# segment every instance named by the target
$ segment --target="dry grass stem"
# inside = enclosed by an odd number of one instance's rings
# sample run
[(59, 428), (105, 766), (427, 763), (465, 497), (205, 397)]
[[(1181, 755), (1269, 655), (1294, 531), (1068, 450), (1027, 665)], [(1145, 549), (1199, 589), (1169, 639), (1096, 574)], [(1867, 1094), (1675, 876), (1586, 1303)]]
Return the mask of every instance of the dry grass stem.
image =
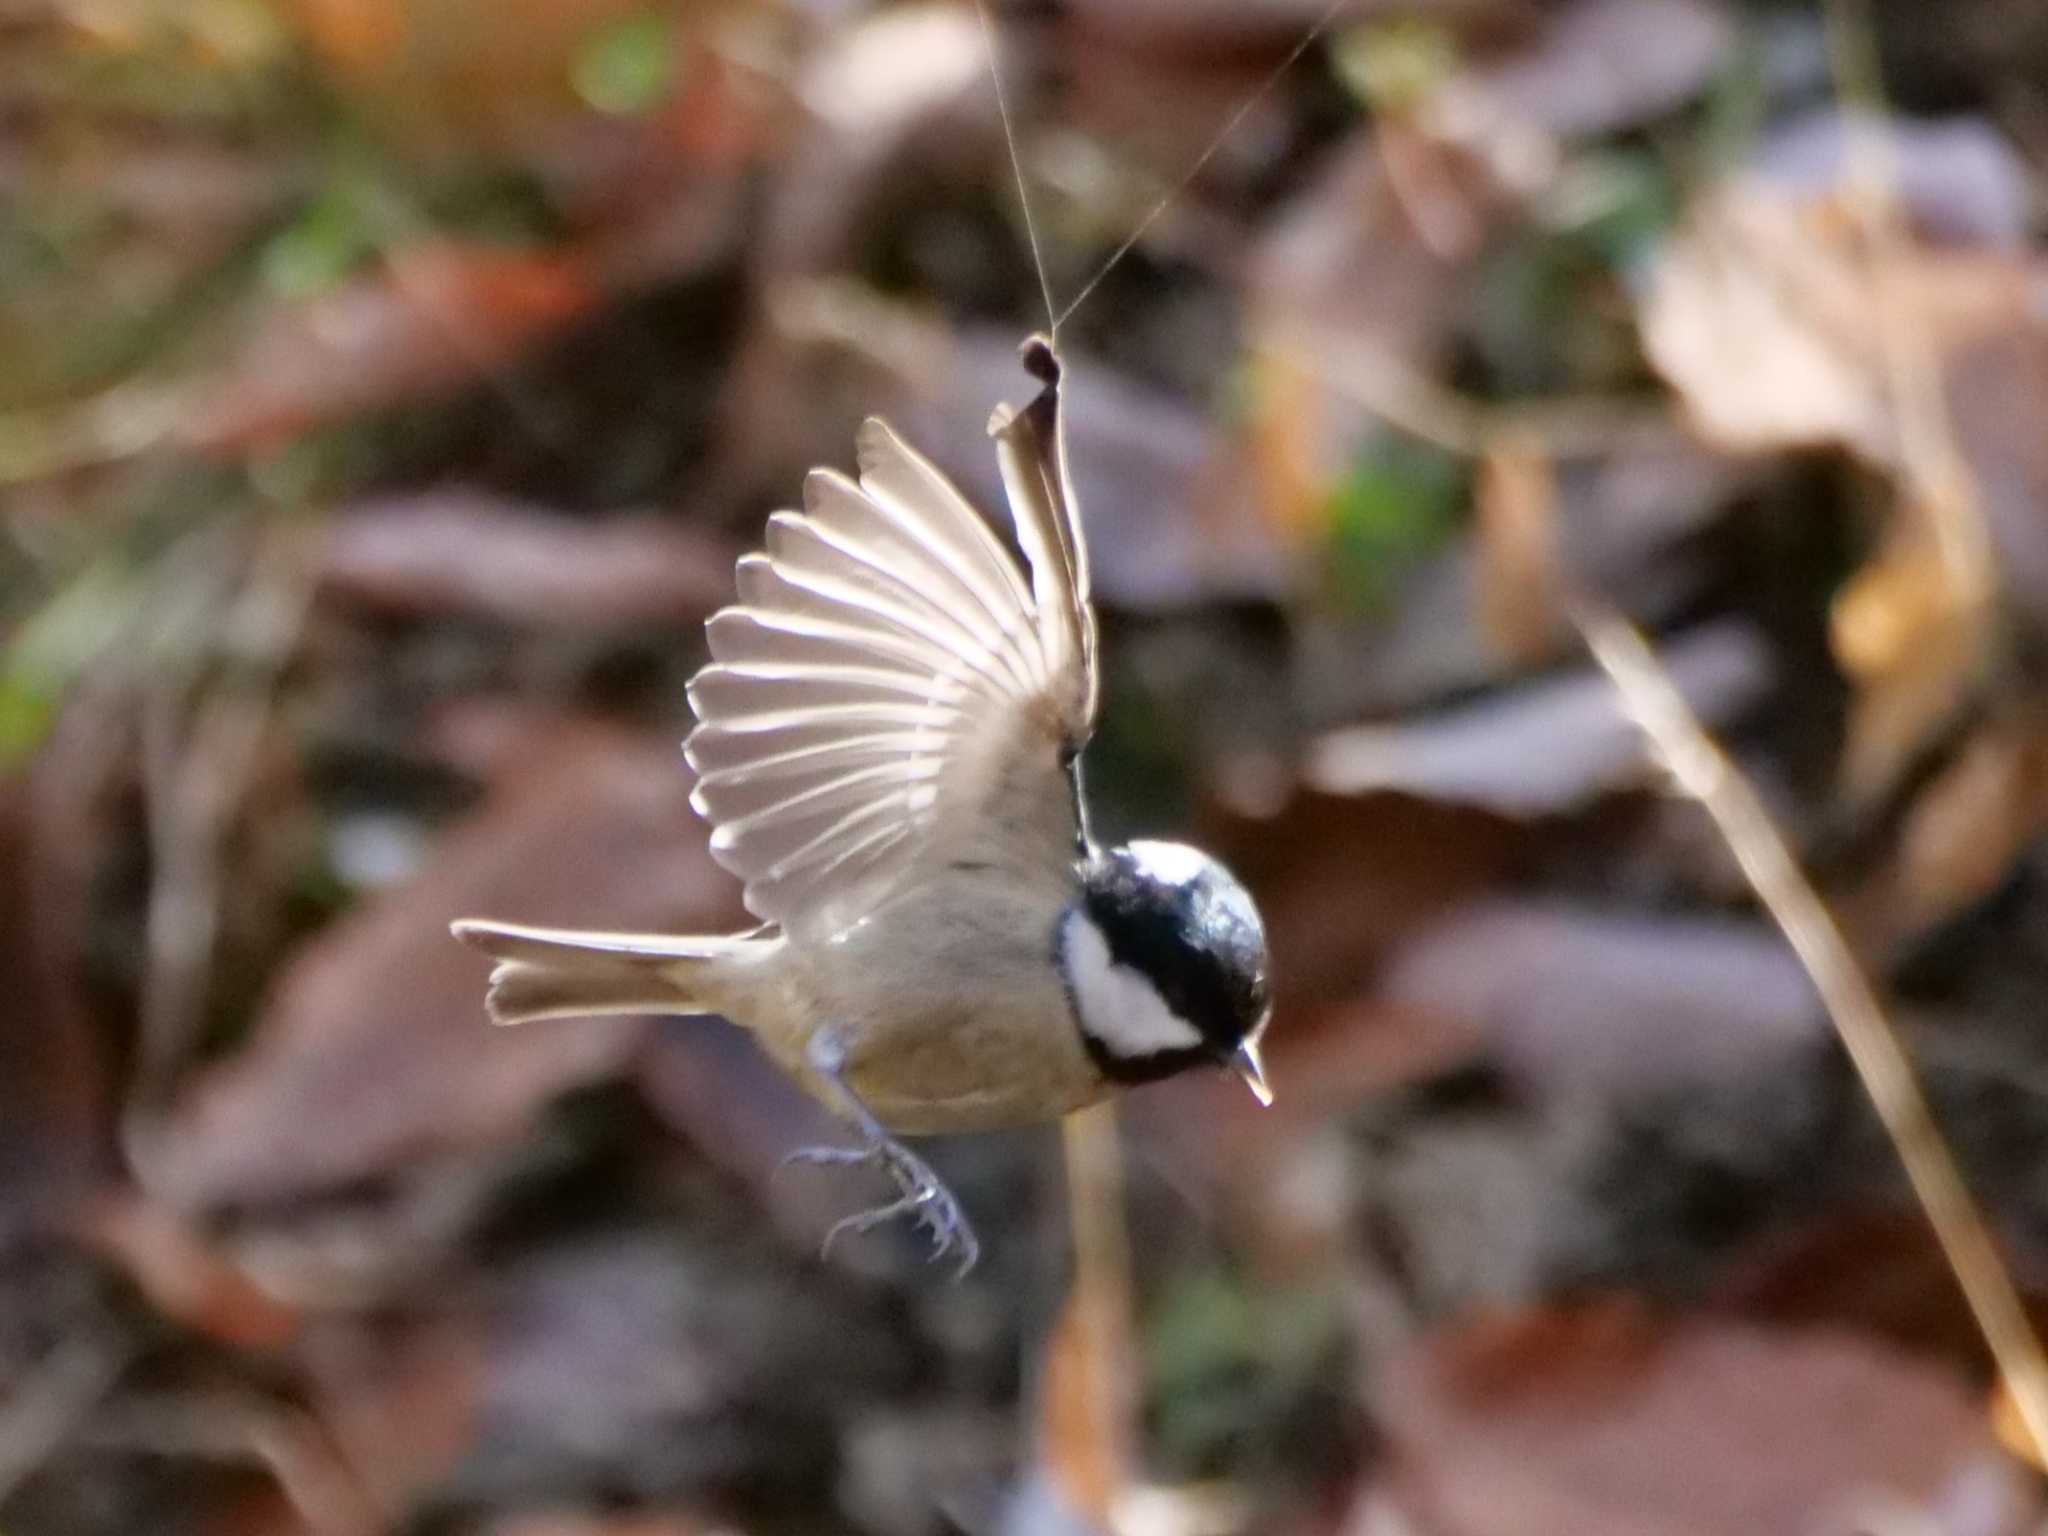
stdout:
[(1638, 445), (1663, 445), (1676, 436), (1673, 414), (1667, 406), (1620, 399), (1578, 398), (1502, 404), (1482, 401), (1440, 383), (1393, 354), (1354, 343), (1282, 332), (1271, 343), (1338, 393), (1397, 431), (1451, 454), (1480, 457), (1502, 440), (1539, 442), (1553, 460), (1615, 454)]
[(1706, 809), (1755, 891), (1804, 964), (1875, 1107), (2037, 1448), (2048, 1452), (2048, 1363), (1988, 1227), (1935, 1120), (1910, 1058), (1829, 912), (1805, 876), (1752, 786), (1708, 735), (1639, 633), (1613, 609), (1579, 599), (1571, 605), (1572, 620), (1597, 662), (1614, 683), (1626, 713), (1648, 737), (1682, 789)]

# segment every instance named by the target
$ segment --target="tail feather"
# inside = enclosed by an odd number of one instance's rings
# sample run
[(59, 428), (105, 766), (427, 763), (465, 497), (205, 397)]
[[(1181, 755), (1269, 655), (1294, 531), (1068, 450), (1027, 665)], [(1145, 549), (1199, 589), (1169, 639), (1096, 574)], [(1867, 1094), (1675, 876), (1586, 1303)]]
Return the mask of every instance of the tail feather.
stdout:
[(450, 927), (456, 938), (493, 956), (498, 962), (491, 973), (486, 1005), (493, 1023), (508, 1025), (554, 1018), (622, 1014), (697, 1014), (720, 1011), (716, 1001), (701, 994), (706, 963), (731, 956), (741, 947), (759, 941), (751, 936), (716, 937), (645, 935), (531, 927), (465, 918)]

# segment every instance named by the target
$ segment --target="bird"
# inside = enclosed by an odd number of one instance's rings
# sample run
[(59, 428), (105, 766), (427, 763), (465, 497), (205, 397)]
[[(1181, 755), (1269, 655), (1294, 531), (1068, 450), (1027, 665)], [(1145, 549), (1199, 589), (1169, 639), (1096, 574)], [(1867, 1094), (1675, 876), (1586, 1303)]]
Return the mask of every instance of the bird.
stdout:
[(1267, 939), (1254, 899), (1223, 863), (1185, 843), (1144, 839), (1104, 848), (1089, 834), (1080, 764), (1099, 709), (1098, 637), (1088, 559), (1065, 450), (1061, 357), (1042, 334), (1019, 350), (1038, 391), (1025, 407), (999, 406), (988, 422), (1025, 571), (1008, 545), (941, 471), (876, 417), (858, 429), (856, 477), (822, 467), (806, 475), (802, 509), (769, 516), (763, 548), (738, 560), (737, 601), (706, 620), (709, 659), (686, 687), (696, 722), (683, 745), (713, 857), (739, 880), (756, 928), (717, 936), (610, 933), (463, 918), (452, 933), (495, 958), (485, 1002), (496, 1024), (604, 1014), (716, 1014), (747, 1030), (783, 1071), (848, 1125), (859, 1144), (798, 1149), (784, 1162), (879, 1167), (896, 1197), (834, 1223), (823, 1243), (909, 1217), (967, 1273), (981, 1248), (961, 1202), (903, 1137), (982, 1131), (1056, 1119), (1127, 1088), (1205, 1066), (1236, 1071), (1261, 1103), (1271, 1103), (1260, 1047), (1272, 1011)]

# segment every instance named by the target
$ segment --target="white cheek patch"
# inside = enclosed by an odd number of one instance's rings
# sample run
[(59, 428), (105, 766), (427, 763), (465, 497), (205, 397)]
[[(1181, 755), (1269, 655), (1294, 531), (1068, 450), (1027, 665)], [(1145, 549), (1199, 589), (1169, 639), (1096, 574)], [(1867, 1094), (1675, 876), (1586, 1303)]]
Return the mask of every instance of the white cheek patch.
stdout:
[(1147, 979), (1136, 970), (1114, 963), (1102, 933), (1086, 915), (1076, 911), (1066, 920), (1063, 956), (1081, 1028), (1115, 1058), (1131, 1060), (1203, 1047), (1205, 1039), (1195, 1027), (1172, 1011)]

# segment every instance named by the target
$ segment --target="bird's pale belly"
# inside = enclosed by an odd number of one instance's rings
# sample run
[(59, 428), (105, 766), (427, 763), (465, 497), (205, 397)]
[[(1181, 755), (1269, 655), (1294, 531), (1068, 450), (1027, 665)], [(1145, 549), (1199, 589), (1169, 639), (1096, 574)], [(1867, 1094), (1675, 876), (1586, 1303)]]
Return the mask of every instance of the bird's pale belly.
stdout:
[(879, 1021), (857, 1050), (849, 1079), (866, 1104), (892, 1128), (915, 1135), (992, 1129), (1051, 1120), (1104, 1096), (1109, 1087), (1083, 1051), (1061, 994), (1054, 993), (1058, 1011), (1019, 1009), (1014, 999), (986, 999), (980, 1007), (938, 1009), (924, 1015)]
[(781, 1021), (779, 1027), (752, 1020), (764, 1047), (813, 1094), (829, 1105), (834, 1096), (811, 1068), (807, 1048), (816, 1029), (835, 1028), (847, 1052), (846, 1080), (870, 1110), (892, 1129), (911, 1135), (977, 1131), (1050, 1120), (1103, 1097), (1109, 1088), (1090, 1060), (1049, 954), (1051, 918), (1043, 903), (1015, 903), (1002, 924), (987, 923), (992, 904), (975, 907), (983, 919), (975, 933), (959, 932), (954, 914), (893, 912), (891, 921), (837, 943), (792, 956), (786, 976), (792, 993), (781, 1007), (762, 1011)]

